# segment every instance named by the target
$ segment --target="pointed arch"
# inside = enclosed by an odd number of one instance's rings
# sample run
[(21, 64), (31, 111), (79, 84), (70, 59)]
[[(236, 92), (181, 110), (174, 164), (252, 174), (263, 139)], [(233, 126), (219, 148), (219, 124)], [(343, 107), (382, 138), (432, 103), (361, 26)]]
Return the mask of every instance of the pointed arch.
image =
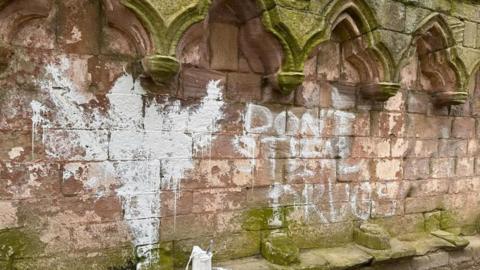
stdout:
[(467, 75), (465, 66), (457, 54), (456, 47), (456, 42), (447, 21), (441, 14), (435, 13), (427, 17), (419, 23), (419, 26), (413, 34), (411, 43), (404, 53), (403, 58), (396, 70), (395, 76), (399, 79), (401, 70), (407, 63), (411, 57), (416, 57), (419, 62), (420, 73), (426, 78), (429, 83), (424, 90), (429, 91), (433, 98), (436, 105), (443, 106), (462, 104), (466, 101), (468, 94), (465, 90), (465, 86)]
[(135, 14), (117, 1), (107, 0), (102, 0), (103, 9), (106, 19), (107, 32), (108, 31), (120, 34), (120, 38), (124, 40), (134, 52), (135, 55), (144, 56), (154, 51), (153, 43), (149, 32), (139, 20)]
[[(376, 40), (375, 36), (372, 32), (379, 26), (373, 12), (364, 0), (341, 0), (331, 1), (325, 8), (325, 16), (314, 25), (312, 31), (306, 34), (306, 42), (300, 43), (292, 32), (295, 25), (289, 25), (281, 19), (281, 12), (277, 6), (276, 1), (270, 0), (258, 0), (261, 7), (265, 10), (263, 20), (268, 30), (272, 32), (279, 40), (284, 50), (284, 58), (282, 67), (278, 77), (280, 85), (283, 85), (283, 93), (289, 93), (303, 82), (303, 75), (304, 63), (317, 46), (326, 41), (331, 40), (333, 30), (341, 28), (345, 25), (345, 40), (353, 40), (358, 37), (362, 37), (363, 41), (362, 50), (356, 50), (352, 55), (352, 61), (359, 65), (367, 65), (369, 68), (373, 62), (380, 62), (382, 71), (381, 80), (390, 81), (393, 76), (392, 68), (393, 62), (391, 55), (386, 47)], [(307, 6), (305, 1), (300, 3), (302, 7)], [(378, 59), (374, 61), (368, 60), (373, 57)]]
[(362, 1), (356, 1), (340, 0), (335, 2), (327, 9), (326, 22), (327, 27), (324, 31), (324, 36), (326, 40), (330, 40), (340, 44), (342, 59), (350, 64), (358, 74), (359, 80), (357, 86), (364, 97), (379, 101), (384, 101), (395, 95), (399, 88), (399, 84), (392, 82), (394, 61), (389, 51), (382, 43), (378, 41), (373, 31), (379, 26), (373, 13), (366, 3)]

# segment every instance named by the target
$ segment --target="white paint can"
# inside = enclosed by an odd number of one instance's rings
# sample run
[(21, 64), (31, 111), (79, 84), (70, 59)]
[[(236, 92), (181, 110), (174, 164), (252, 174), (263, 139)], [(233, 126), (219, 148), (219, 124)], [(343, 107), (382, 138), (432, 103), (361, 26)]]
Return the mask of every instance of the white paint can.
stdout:
[(188, 270), (190, 263), (192, 263), (192, 270), (212, 270), (212, 253), (207, 251), (202, 250), (199, 246), (194, 246), (188, 263), (187, 262), (186, 270)]

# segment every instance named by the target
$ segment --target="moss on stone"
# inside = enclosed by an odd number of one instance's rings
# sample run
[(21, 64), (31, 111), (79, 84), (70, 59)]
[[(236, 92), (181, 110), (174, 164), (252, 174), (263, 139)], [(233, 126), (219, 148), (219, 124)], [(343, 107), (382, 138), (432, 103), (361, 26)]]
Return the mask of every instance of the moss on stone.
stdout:
[(290, 265), (299, 262), (299, 249), (292, 240), (286, 233), (280, 232), (273, 232), (266, 237), (262, 240), (261, 249), (262, 256), (269, 261), (275, 264), (282, 265)]
[(160, 270), (169, 270), (173, 269), (174, 265), (173, 254), (173, 242), (164, 242), (159, 244), (158, 254), (159, 258), (159, 260)]
[(360, 228), (354, 228), (354, 241), (358, 244), (365, 247), (376, 250), (385, 250), (391, 248), (390, 243), (390, 237), (386, 231), (377, 224), (371, 224), (367, 223), (361, 225)]
[(435, 211), (437, 212), (426, 213), (424, 214), (425, 218), (425, 230), (426, 232), (430, 232), (435, 231), (440, 229), (441, 212), (439, 211)]
[(470, 242), (466, 239), (451, 233), (445, 231), (439, 230), (435, 231), (430, 233), (437, 237), (447, 241), (457, 247), (462, 248), (466, 247), (469, 243)]
[(290, 222), (288, 228), (289, 234), (297, 247), (304, 249), (319, 248), (330, 248), (344, 245), (353, 241), (353, 224), (350, 222), (343, 223), (325, 224), (315, 226), (311, 225), (303, 225), (296, 222)]
[(37, 234), (27, 230), (15, 229), (9, 229), (5, 230), (0, 230), (0, 261), (6, 261), (9, 268), (6, 269), (14, 269), (13, 266), (15, 260), (21, 258), (27, 258), (38, 257), (42, 252), (46, 244), (42, 242)]
[[(286, 208), (281, 207), (277, 209), (270, 208), (264, 207), (266, 208), (254, 208), (249, 210), (245, 212), (243, 217), (242, 228), (247, 231), (253, 231), (270, 230), (268, 229), (283, 227), (287, 226), (286, 221)], [(280, 218), (281, 224), (280, 226), (271, 226), (270, 221), (274, 219), (274, 215), (278, 215), (278, 218)]]
[(453, 234), (458, 235), (461, 233), (461, 226), (455, 214), (451, 211), (443, 211), (441, 212), (440, 221), (440, 229), (444, 230)]

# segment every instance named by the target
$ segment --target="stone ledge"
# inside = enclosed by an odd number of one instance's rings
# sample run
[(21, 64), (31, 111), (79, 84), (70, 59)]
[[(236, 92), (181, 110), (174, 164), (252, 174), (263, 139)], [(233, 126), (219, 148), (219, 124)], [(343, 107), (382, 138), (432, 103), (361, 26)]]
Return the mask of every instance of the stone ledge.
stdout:
[[(457, 246), (441, 238), (427, 234), (410, 234), (390, 241), (391, 249), (387, 250), (373, 250), (354, 244), (350, 244), (340, 247), (334, 248), (302, 250), (300, 253), (300, 263), (288, 266), (282, 266), (273, 264), (258, 256), (240, 259), (217, 264), (224, 270), (249, 270), (253, 269), (260, 270), (334, 270), (349, 269), (372, 265), (382, 262), (395, 261), (402, 258), (407, 259), (414, 256), (415, 262), (425, 257), (426, 261), (430, 261), (430, 257), (437, 252), (441, 252), (447, 254), (450, 252), (461, 253), (468, 257), (472, 257), (472, 260), (480, 258), (480, 236), (463, 237), (471, 244), (466, 247), (462, 246)], [(416, 268), (408, 268), (412, 270)]]

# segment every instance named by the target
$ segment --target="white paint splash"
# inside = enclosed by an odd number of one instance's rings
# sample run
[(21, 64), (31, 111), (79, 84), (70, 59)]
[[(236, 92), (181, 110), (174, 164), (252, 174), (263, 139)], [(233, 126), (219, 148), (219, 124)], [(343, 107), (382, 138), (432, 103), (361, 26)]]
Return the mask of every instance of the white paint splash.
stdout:
[(10, 159), (15, 159), (21, 156), (24, 151), (24, 148), (20, 147), (15, 147), (11, 149), (8, 153)]
[(66, 43), (69, 44), (77, 43), (77, 42), (81, 41), (82, 37), (82, 34), (80, 30), (75, 26), (74, 25), (70, 33), (71, 34), (70, 38), (66, 40)]
[[(84, 187), (94, 191), (98, 198), (109, 195), (109, 188), (116, 187), (115, 194), (121, 198), (125, 214), (125, 221), (130, 229), (134, 243), (144, 261), (138, 264), (137, 269), (144, 269), (157, 261), (156, 252), (152, 251), (160, 240), (159, 229), (161, 199), (160, 189), (170, 189), (178, 193), (186, 171), (194, 168), (192, 147), (193, 141), (197, 134), (212, 133), (218, 129), (217, 121), (223, 117), (222, 107), (224, 105), (220, 81), (210, 81), (206, 86), (207, 94), (198, 104), (184, 107), (177, 101), (154, 102), (144, 108), (143, 99), (145, 92), (138, 81), (134, 80), (130, 74), (123, 74), (117, 80), (107, 96), (110, 106), (106, 112), (95, 108), (86, 111), (82, 105), (95, 100), (95, 96), (85, 90), (81, 73), (87, 71), (81, 68), (87, 63), (80, 59), (71, 59), (62, 56), (52, 63), (45, 66), (45, 79), (37, 81), (42, 93), (50, 102), (48, 106), (37, 101), (32, 101), (32, 149), (38, 129), (42, 129), (42, 140), (48, 156), (52, 159), (71, 160), (65, 167), (64, 181), (72, 177), (80, 177), (78, 172), (83, 172)], [(196, 140), (195, 144), (198, 151), (209, 146), (214, 138), (207, 140)], [(112, 135), (103, 137), (107, 129), (111, 130)], [(53, 114), (48, 120), (45, 116), (46, 111)], [(87, 163), (74, 163), (79, 161), (90, 161)]]

